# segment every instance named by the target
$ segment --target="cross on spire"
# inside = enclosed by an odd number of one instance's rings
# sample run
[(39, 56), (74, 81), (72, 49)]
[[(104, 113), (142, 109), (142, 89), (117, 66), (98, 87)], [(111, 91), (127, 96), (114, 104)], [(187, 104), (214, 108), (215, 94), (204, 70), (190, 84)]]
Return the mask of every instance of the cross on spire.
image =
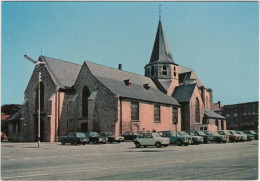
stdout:
[(162, 11), (161, 8), (161, 4), (159, 4), (159, 11), (158, 9), (159, 17), (160, 21), (161, 19), (161, 15)]

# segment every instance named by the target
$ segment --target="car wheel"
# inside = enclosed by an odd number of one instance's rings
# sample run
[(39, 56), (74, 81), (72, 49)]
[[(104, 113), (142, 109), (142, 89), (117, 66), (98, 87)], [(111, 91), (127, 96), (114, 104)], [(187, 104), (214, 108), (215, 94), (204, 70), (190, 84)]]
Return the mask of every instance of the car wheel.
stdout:
[(141, 146), (139, 142), (137, 142), (135, 143), (136, 147), (136, 148), (140, 148)]
[(90, 142), (87, 142), (88, 145)]
[(73, 145), (73, 142), (71, 142), (71, 145)]
[(221, 139), (219, 138), (217, 138), (216, 141), (217, 143), (221, 143)]
[(182, 141), (181, 140), (177, 140), (177, 146), (182, 146)]
[(169, 145), (164, 145), (164, 147), (167, 147)]
[(184, 143), (184, 146), (188, 146), (189, 144), (188, 143)]
[(161, 146), (161, 143), (159, 142), (158, 142), (154, 145), (158, 148), (162, 147)]
[(234, 139), (232, 138), (230, 138), (230, 142), (233, 143), (234, 141)]
[(223, 141), (223, 143), (226, 143), (228, 141)]
[(208, 141), (206, 140), (205, 139), (203, 143), (206, 144), (207, 144)]
[(65, 145), (65, 142), (63, 141), (60, 143), (63, 145)]
[(118, 143), (122, 142), (120, 141), (119, 139)]
[(83, 143), (83, 145), (86, 145), (86, 143)]

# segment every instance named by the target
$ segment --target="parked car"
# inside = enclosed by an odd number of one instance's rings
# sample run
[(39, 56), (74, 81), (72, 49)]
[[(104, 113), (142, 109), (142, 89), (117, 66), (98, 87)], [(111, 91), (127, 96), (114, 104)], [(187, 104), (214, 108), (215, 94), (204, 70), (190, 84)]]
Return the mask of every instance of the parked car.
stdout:
[(5, 132), (1, 132), (1, 142), (6, 141), (8, 141), (8, 138)]
[(222, 131), (216, 131), (219, 133), (217, 134), (229, 136), (229, 142), (239, 142), (240, 140), (240, 136), (236, 135), (233, 135), (228, 132), (229, 131), (224, 130)]
[(123, 134), (121, 135), (123, 136), (125, 140), (133, 140), (137, 138), (138, 134), (139, 133), (130, 132), (126, 132)]
[(89, 140), (89, 142), (96, 144), (99, 143), (106, 143), (106, 139), (102, 138), (102, 136), (100, 136), (100, 134), (96, 132), (86, 132), (84, 133)]
[(203, 132), (207, 135), (210, 135), (214, 137), (214, 141), (218, 143), (222, 143), (220, 142), (224, 143), (228, 142), (229, 138), (229, 136), (223, 135), (218, 134), (218, 132), (215, 132), (209, 131), (208, 130)]
[(157, 133), (140, 133), (135, 140), (134, 143), (136, 147), (136, 148), (140, 148), (142, 146), (146, 147), (149, 146), (157, 146), (155, 147), (160, 148), (162, 146), (167, 147), (169, 145), (170, 141), (170, 140), (171, 139), (162, 137)]
[(111, 142), (116, 142), (121, 143), (119, 142), (123, 141), (124, 137), (122, 136), (116, 136), (109, 132), (103, 132), (102, 134), (101, 132), (101, 137), (105, 138), (107, 142), (113, 143)]
[(187, 133), (183, 131), (177, 133), (179, 133), (179, 135), (184, 136), (188, 136), (192, 138), (192, 143), (194, 144), (198, 144), (203, 143), (203, 137), (201, 136), (192, 136)]
[(247, 141), (251, 141), (255, 139), (255, 136), (251, 134), (247, 134), (241, 131), (236, 131), (237, 134), (241, 135), (245, 135), (247, 137)]
[(240, 136), (240, 141), (242, 142), (247, 140), (247, 136), (246, 135), (242, 135), (235, 132), (237, 131), (231, 130), (227, 130), (231, 135), (235, 135)]
[(176, 132), (174, 131), (160, 131), (158, 132), (160, 136), (165, 137), (170, 139), (170, 144), (177, 144), (179, 146), (183, 145), (187, 146), (192, 143), (192, 139), (191, 136), (187, 135), (184, 135), (184, 136), (178, 133), (177, 134), (177, 138), (176, 136)]
[(84, 144), (89, 143), (89, 141), (87, 137), (86, 137), (84, 133), (80, 132), (72, 132), (67, 135), (69, 136), (61, 136), (60, 139), (61, 144), (64, 145), (67, 143), (71, 143), (69, 144), (73, 145), (81, 144), (86, 145)]
[(250, 130), (244, 130), (246, 131), (242, 131), (247, 134), (251, 134), (255, 136), (255, 140), (258, 140), (258, 133), (254, 132), (256, 131)]
[(203, 131), (188, 131), (186, 132), (192, 136), (202, 136), (203, 138), (203, 143), (205, 144), (209, 141), (214, 141), (214, 137), (210, 135), (206, 135)]

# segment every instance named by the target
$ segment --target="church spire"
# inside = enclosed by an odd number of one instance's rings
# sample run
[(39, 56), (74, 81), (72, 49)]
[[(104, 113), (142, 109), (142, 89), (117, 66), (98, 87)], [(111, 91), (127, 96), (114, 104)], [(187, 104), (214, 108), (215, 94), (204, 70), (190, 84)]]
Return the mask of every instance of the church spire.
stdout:
[(161, 17), (160, 16), (158, 27), (154, 44), (153, 49), (150, 60), (149, 64), (160, 63), (166, 63), (175, 64), (172, 57), (172, 53), (170, 51), (166, 37), (164, 34), (161, 21)]

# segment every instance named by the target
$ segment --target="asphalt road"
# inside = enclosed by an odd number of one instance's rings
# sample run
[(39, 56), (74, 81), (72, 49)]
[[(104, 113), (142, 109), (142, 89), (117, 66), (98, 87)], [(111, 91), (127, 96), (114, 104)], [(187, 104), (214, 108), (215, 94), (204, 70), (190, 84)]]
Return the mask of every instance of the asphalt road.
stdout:
[(62, 145), (59, 143), (42, 143), (40, 148), (37, 147), (37, 143), (12, 143), (4, 142), (1, 146), (1, 179), (4, 180), (97, 180), (254, 180), (258, 179), (258, 141), (250, 141), (252, 142), (217, 144), (213, 143), (207, 144), (176, 147), (175, 145), (171, 145), (165, 148), (157, 148), (153, 147), (141, 148), (135, 148), (132, 142), (93, 145), (95, 144), (73, 146), (68, 144)]

